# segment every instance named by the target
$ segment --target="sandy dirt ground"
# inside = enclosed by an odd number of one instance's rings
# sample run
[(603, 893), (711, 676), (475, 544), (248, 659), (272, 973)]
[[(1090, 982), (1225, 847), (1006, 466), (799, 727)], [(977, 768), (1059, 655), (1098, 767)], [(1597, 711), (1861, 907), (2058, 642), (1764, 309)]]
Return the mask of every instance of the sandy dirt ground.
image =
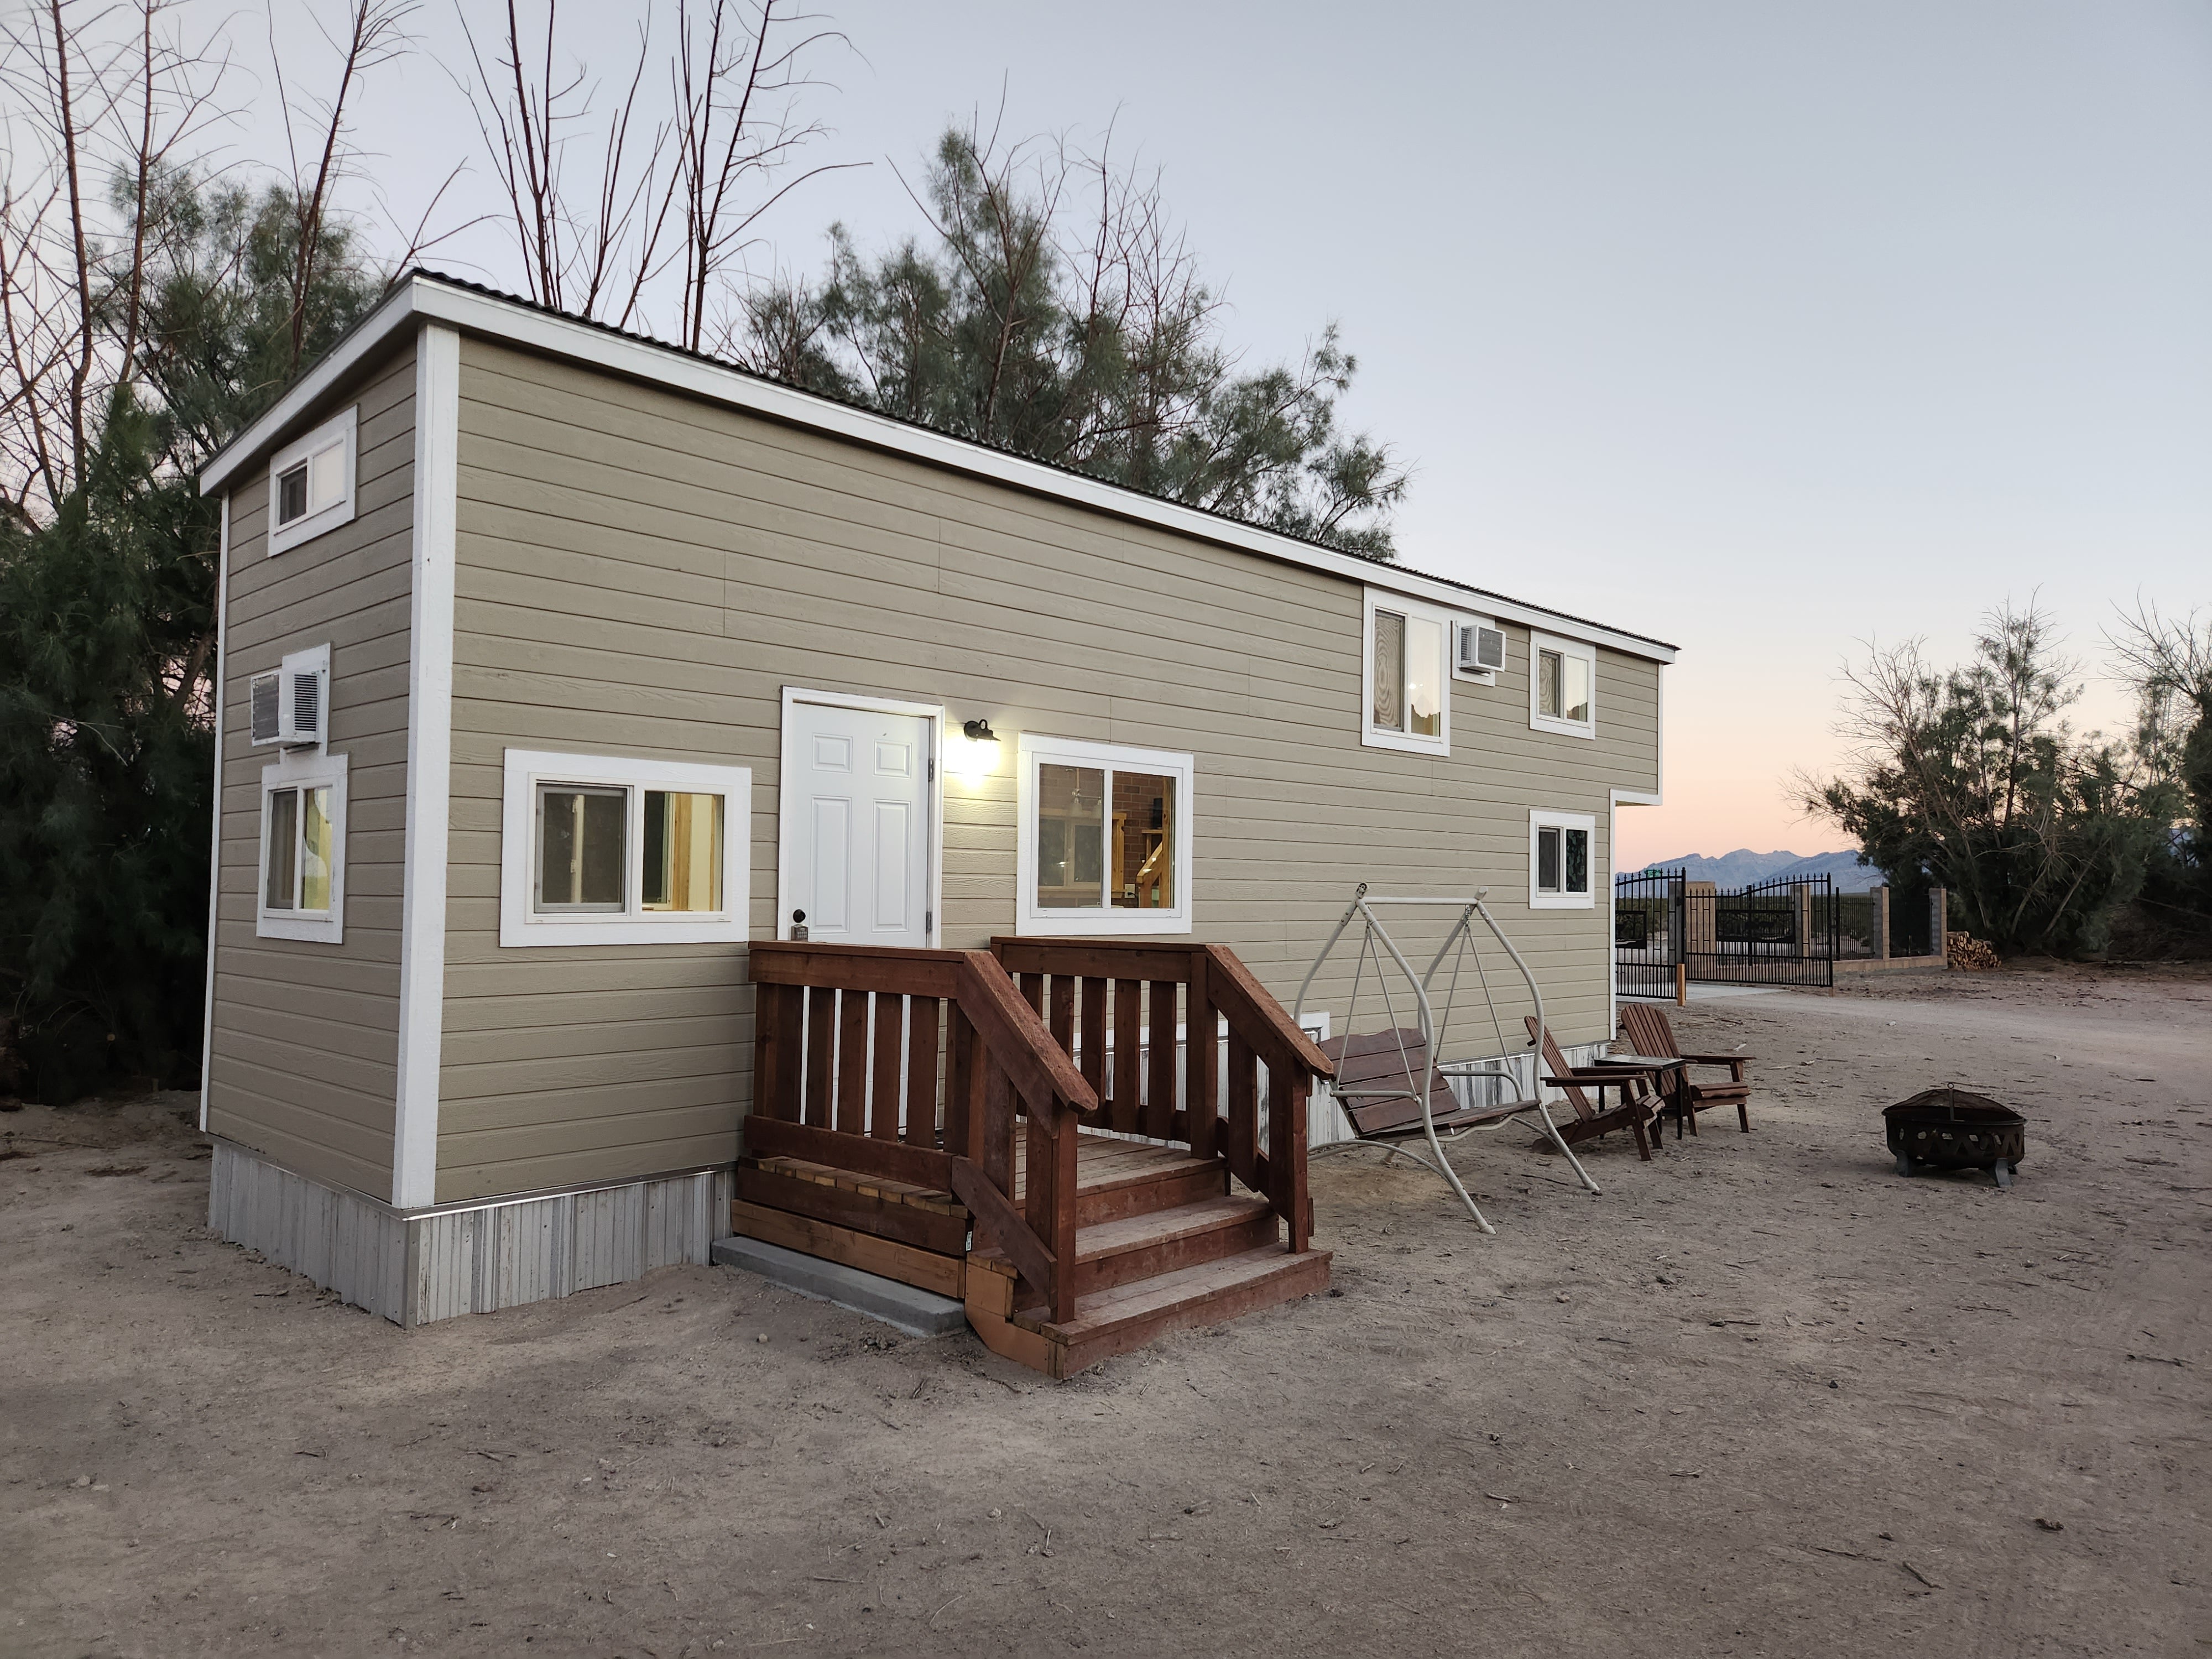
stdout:
[[(1693, 1043), (1755, 1055), (1753, 1134), (1717, 1121), (1644, 1166), (1625, 1145), (1596, 1153), (1597, 1199), (1517, 1139), (1458, 1155), (1500, 1232), (1479, 1237), (1431, 1176), (1358, 1154), (1316, 1165), (1321, 1243), (1337, 1251), (1334, 1292), (1212, 1331), (1182, 1335), (1056, 1387), (958, 1337), (921, 1342), (726, 1269), (671, 1269), (639, 1284), (410, 1333), (348, 1308), (204, 1231), (205, 1158), (177, 1096), (0, 1116), (0, 1654), (66, 1656), (229, 1653), (960, 1654), (2164, 1655), (2212, 1649), (2206, 1293), (2212, 1149), (2212, 978), (2066, 970), (1912, 981), (1830, 996), (1793, 993), (1694, 1006), (1677, 1018)], [(2009, 1194), (1980, 1176), (1899, 1180), (1881, 1146), (1880, 1106), (1954, 1079), (2017, 1103), (2031, 1118), (2029, 1157)]]

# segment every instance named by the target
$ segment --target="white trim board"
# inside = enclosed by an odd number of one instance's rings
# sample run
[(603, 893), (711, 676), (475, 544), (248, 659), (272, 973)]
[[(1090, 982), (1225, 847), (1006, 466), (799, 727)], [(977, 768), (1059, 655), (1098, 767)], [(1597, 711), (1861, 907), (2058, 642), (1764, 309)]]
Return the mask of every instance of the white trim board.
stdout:
[(775, 906), (768, 938), (777, 940), (787, 939), (793, 882), (789, 857), (790, 837), (784, 833), (785, 804), (795, 798), (794, 758), (787, 741), (794, 705), (826, 706), (922, 719), (929, 722), (929, 853), (927, 860), (926, 948), (940, 948), (944, 924), (942, 884), (946, 714), (945, 705), (869, 694), (829, 691), (786, 685), (781, 690), (778, 732), (779, 766), (777, 805)]
[(227, 621), (230, 547), (230, 495), (225, 492), (219, 502), (218, 587), (216, 612), (216, 641), (212, 708), (214, 760), (210, 882), (203, 1029), (203, 1045), (198, 1128), (208, 1131), (222, 858), (224, 775), (224, 684), (229, 668), (227, 650)]
[(394, 1128), (392, 1204), (405, 1210), (434, 1201), (442, 1040), (452, 737), (459, 410), (459, 335), (448, 327), (423, 328), (416, 341), (408, 732), (398, 1056)]
[(434, 321), (800, 427), (1201, 540), (1392, 591), (1454, 610), (1478, 609), (1486, 615), (1559, 634), (1662, 664), (1675, 659), (1677, 647), (1425, 574), (1359, 558), (858, 409), (689, 354), (419, 271), (404, 279), (387, 299), (269, 410), (210, 461), (199, 475), (204, 493), (217, 489), (411, 321)]

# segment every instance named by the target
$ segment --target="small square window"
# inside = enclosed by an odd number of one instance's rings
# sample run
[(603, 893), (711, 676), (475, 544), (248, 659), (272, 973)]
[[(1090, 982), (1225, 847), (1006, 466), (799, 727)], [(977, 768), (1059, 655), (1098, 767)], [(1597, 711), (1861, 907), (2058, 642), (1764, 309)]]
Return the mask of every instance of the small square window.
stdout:
[(1595, 735), (1593, 706), (1595, 671), (1595, 647), (1539, 635), (1532, 640), (1530, 727), (1584, 738)]
[(1592, 888), (1592, 843), (1595, 818), (1589, 815), (1537, 811), (1530, 814), (1530, 903), (1534, 908), (1594, 908)]
[(278, 452), (270, 463), (267, 552), (274, 556), (350, 521), (355, 516), (358, 407), (346, 410)]

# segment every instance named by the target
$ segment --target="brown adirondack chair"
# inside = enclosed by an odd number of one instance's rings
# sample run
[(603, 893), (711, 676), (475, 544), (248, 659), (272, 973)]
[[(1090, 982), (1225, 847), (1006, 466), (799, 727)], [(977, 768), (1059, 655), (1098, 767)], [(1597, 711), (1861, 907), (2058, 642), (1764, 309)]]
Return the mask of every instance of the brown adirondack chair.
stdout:
[[(1652, 1088), (1653, 1073), (1631, 1066), (1577, 1069), (1568, 1066), (1551, 1030), (1542, 1030), (1542, 1057), (1547, 1073), (1541, 1081), (1560, 1090), (1575, 1115), (1572, 1121), (1558, 1125), (1562, 1138), (1571, 1143), (1592, 1139), (1624, 1126), (1632, 1129), (1641, 1159), (1650, 1161), (1652, 1143), (1658, 1139), (1655, 1120), (1658, 1099)], [(1540, 1026), (1534, 1016), (1523, 1016), (1531, 1046), (1536, 1042)], [(1617, 1090), (1620, 1098), (1610, 1109), (1604, 1106), (1604, 1090)], [(1583, 1091), (1595, 1089), (1598, 1101), (1595, 1107)], [(1654, 1125), (1647, 1135), (1646, 1123)]]
[[(1750, 1057), (1739, 1054), (1685, 1054), (1680, 1048), (1663, 1009), (1650, 1003), (1626, 1003), (1620, 1009), (1621, 1023), (1638, 1054), (1680, 1060), (1686, 1063), (1668, 1106), (1675, 1116), (1678, 1139), (1686, 1121), (1690, 1134), (1697, 1133), (1696, 1114), (1705, 1110), (1733, 1105), (1738, 1113), (1741, 1132), (1749, 1133), (1747, 1100), (1751, 1087), (1744, 1073)], [(1699, 1083), (1689, 1077), (1690, 1065), (1729, 1068), (1729, 1081)]]

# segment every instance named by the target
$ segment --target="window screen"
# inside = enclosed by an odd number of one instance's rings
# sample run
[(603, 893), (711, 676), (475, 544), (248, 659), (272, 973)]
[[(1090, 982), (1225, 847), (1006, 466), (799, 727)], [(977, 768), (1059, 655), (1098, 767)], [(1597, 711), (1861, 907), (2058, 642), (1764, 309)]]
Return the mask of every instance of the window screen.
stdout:
[(295, 788), (273, 792), (267, 797), (264, 830), (267, 838), (264, 908), (270, 909), (291, 910), (295, 908), (295, 896), (298, 872), (300, 792)]
[(1578, 828), (1570, 828), (1559, 832), (1564, 837), (1564, 890), (1570, 893), (1586, 893), (1589, 890), (1589, 830)]
[(1561, 830), (1545, 826), (1537, 831), (1537, 886), (1540, 891), (1554, 892), (1560, 891)]
[(303, 462), (281, 474), (277, 481), (278, 498), (278, 520), (281, 524), (288, 524), (305, 516), (308, 510), (308, 465)]
[(1404, 729), (1406, 672), (1407, 617), (1397, 613), (1379, 610), (1375, 612), (1374, 680), (1372, 700), (1372, 722), (1378, 728), (1397, 732)]
[(536, 908), (541, 911), (619, 911), (624, 904), (624, 842), (627, 826), (628, 791), (617, 788), (589, 788), (550, 784), (538, 791), (539, 862), (536, 888)]

